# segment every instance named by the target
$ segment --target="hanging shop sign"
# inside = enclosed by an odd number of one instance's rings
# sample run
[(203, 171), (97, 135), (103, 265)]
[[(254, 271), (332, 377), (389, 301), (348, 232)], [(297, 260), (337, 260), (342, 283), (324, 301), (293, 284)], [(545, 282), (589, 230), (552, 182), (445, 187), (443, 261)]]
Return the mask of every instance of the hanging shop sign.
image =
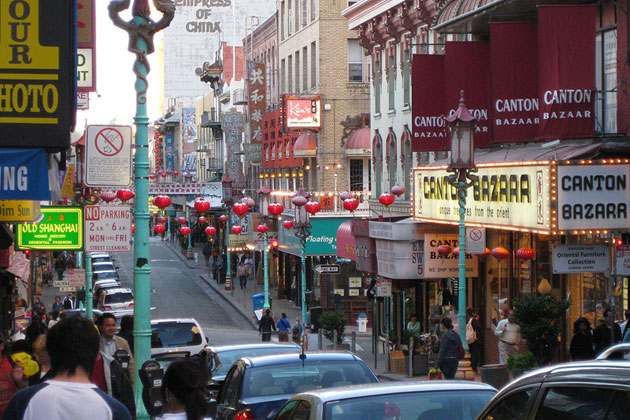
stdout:
[(388, 222), (377, 222), (369, 221), (369, 237), (374, 239), (401, 240), (415, 240), (421, 237), (422, 231), (422, 227), (420, 223), (411, 219), (406, 219), (401, 221), (392, 223)]
[[(309, 256), (326, 255), (337, 255), (337, 245), (336, 236), (338, 228), (341, 224), (350, 219), (344, 218), (311, 218), (310, 222), (312, 226), (311, 235), (306, 238), (305, 249), (305, 255)], [(294, 230), (288, 230), (283, 228), (278, 230), (279, 249), (284, 252), (297, 256), (301, 256), (302, 248), (299, 239), (294, 236)]]
[(132, 154), (131, 154), (132, 130), (130, 126), (113, 126), (91, 125), (87, 127), (85, 162), (85, 185), (95, 187), (127, 187), (131, 185)]
[(558, 274), (581, 273), (586, 272), (590, 273), (599, 272), (609, 272), (611, 267), (610, 246), (603, 244), (589, 244), (571, 245), (557, 244), (552, 246), (552, 259), (553, 273)]
[(41, 212), (43, 216), (42, 220), (38, 223), (17, 224), (16, 245), (17, 249), (49, 250), (83, 250), (83, 209), (76, 207), (42, 207)]
[(617, 165), (558, 165), (557, 170), (557, 185), (558, 189), (557, 208), (558, 231), (582, 230), (603, 230), (626, 229), (630, 228), (630, 215), (628, 206), (630, 205), (630, 168), (626, 163)]
[(377, 278), (376, 296), (379, 297), (392, 297), (392, 281), (389, 279), (383, 279), (379, 278), (378, 280)]
[[(511, 166), (498, 166), (498, 164), (486, 164), (478, 166), (477, 179), (467, 191), (466, 208), (466, 225), (479, 226), (499, 228), (504, 227), (514, 227), (547, 234), (551, 230), (550, 216), (549, 165), (524, 164)], [(450, 174), (445, 167), (425, 167), (414, 170), (414, 202), (413, 215), (415, 220), (459, 224), (459, 207), (456, 188), (447, 181)]]
[(630, 245), (616, 245), (615, 266), (615, 274), (619, 276), (630, 276)]
[[(459, 235), (424, 234), (424, 246), (423, 250), (424, 254), (424, 271), (423, 278), (439, 278), (458, 277), (459, 273), (459, 255), (456, 255), (452, 252), (447, 255), (443, 255), (438, 252), (437, 248), (442, 245), (447, 245), (453, 249), (459, 246)], [(478, 277), (478, 258), (467, 253), (466, 258), (466, 278)]]
[(171, 132), (164, 135), (164, 149), (165, 169), (172, 172), (175, 170), (174, 163), (175, 150), (174, 143), (174, 136)]
[(417, 54), (413, 55), (412, 72), (413, 99), (412, 103), (413, 133), (412, 150), (416, 152), (435, 151), (445, 151), (450, 149), (450, 143), (444, 113), (444, 55), (436, 54)]
[(86, 278), (85, 269), (69, 268), (68, 271), (68, 286), (70, 287), (77, 288), (84, 287)]
[(321, 97), (317, 96), (306, 98), (300, 98), (288, 95), (283, 96), (283, 104), (282, 108), (284, 124), (286, 129), (302, 129), (319, 130), (321, 126)]
[(132, 224), (132, 215), (131, 206), (125, 205), (89, 205), (85, 207), (84, 217), (85, 235), (85, 252), (128, 252), (132, 250), (131, 244), (132, 238), (131, 226)]
[(263, 121), (263, 116), (266, 106), (266, 77), (265, 64), (260, 62), (247, 61), (249, 97), (248, 100), (250, 135), (249, 147), (244, 148), (247, 160), (252, 163), (260, 163), (262, 158), (261, 149)]
[(5, 200), (51, 200), (51, 195), (49, 189), (47, 159), (45, 149), (28, 149), (8, 148), (1, 151), (0, 156), (0, 199)]
[(424, 277), (424, 248), (422, 240), (406, 241), (399, 241), (381, 240), (377, 239), (375, 242), (376, 246), (377, 274), (386, 277), (393, 279), (419, 279)]
[(0, 200), (0, 222), (29, 222), (37, 219), (40, 215), (40, 201), (14, 200)]

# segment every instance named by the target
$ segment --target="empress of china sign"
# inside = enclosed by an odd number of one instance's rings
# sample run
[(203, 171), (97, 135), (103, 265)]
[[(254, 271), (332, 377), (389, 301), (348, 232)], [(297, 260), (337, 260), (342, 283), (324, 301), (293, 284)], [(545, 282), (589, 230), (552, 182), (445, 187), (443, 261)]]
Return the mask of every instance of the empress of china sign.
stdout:
[[(478, 178), (467, 191), (466, 208), (466, 222), (487, 226), (505, 226), (523, 228), (543, 232), (550, 232), (549, 165), (526, 165), (500, 166), (480, 165), (476, 174)], [(447, 180), (451, 174), (443, 167), (425, 167), (414, 169), (414, 202), (413, 217), (418, 220), (459, 222), (459, 208), (456, 189)]]

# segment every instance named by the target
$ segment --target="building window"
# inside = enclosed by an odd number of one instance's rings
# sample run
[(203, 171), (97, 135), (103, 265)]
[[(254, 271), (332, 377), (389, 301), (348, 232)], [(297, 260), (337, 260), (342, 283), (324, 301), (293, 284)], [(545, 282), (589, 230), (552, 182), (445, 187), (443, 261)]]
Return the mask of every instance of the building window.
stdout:
[(363, 160), (359, 159), (351, 159), (350, 162), (350, 191), (363, 193), (363, 179), (364, 181), (363, 172)]
[(394, 50), (390, 56), (389, 54), (388, 71), (388, 93), (389, 105), (388, 110), (395, 110), (395, 59), (396, 59)]
[(291, 55), (288, 58), (288, 74), (287, 85), (288, 93), (292, 93), (293, 91), (293, 59)]
[(388, 165), (389, 185), (389, 189), (396, 185), (396, 172), (397, 162), (396, 145), (395, 138), (389, 139), (388, 137), (387, 149), (388, 147)]
[(303, 47), (302, 52), (302, 89), (304, 92), (308, 91), (308, 54), (307, 47)]
[(281, 3), (280, 22), (280, 28), (281, 40), (284, 40), (285, 38), (285, 33), (284, 29), (285, 25), (285, 3), (283, 2)]
[(301, 0), (301, 26), (304, 27), (307, 25), (307, 17), (308, 11), (307, 4), (307, 0)]
[(598, 33), (596, 39), (596, 86), (597, 92), (595, 106), (595, 131), (602, 133), (617, 133), (617, 55), (617, 31), (614, 29)]
[(295, 91), (298, 92), (300, 91), (300, 52), (296, 50), (295, 55)]
[(403, 75), (403, 94), (404, 98), (403, 99), (405, 108), (410, 106), (410, 93), (411, 89), (410, 84), (411, 84), (410, 69), (410, 47), (404, 50)]
[(405, 200), (409, 200), (411, 191), (412, 165), (411, 133), (409, 131), (407, 126), (405, 125), (404, 133), (402, 137), (402, 142), (403, 154), (402, 158), (403, 164), (403, 177), (406, 190), (404, 196)]
[(380, 65), (380, 61), (376, 60), (374, 64), (374, 87), (375, 109), (375, 113), (380, 115), (381, 109), (381, 78)]
[(282, 93), (286, 93), (286, 66), (285, 59), (281, 59), (280, 78), (280, 85), (281, 83), (280, 89)]
[(363, 82), (363, 55), (361, 46), (359, 45), (359, 41), (355, 39), (348, 39), (348, 64), (349, 82)]
[(295, 24), (295, 29), (296, 33), (300, 28), (299, 17), (300, 16), (299, 11), (299, 1), (297, 0), (295, 0), (294, 16)]
[(294, 0), (288, 0), (287, 5), (287, 22), (288, 36), (291, 36), (293, 32), (292, 8), (292, 1)]
[(316, 5), (317, 0), (311, 0), (311, 21), (313, 21), (315, 20), (317, 16)]
[(317, 56), (316, 58), (317, 51), (316, 46), (316, 42), (312, 42), (311, 45), (311, 88), (315, 88), (317, 85)]
[(375, 187), (374, 189), (376, 193), (375, 196), (377, 197), (381, 195), (382, 189), (382, 151), (381, 142), (379, 141), (375, 144), (374, 151), (373, 159), (374, 165), (375, 183)]

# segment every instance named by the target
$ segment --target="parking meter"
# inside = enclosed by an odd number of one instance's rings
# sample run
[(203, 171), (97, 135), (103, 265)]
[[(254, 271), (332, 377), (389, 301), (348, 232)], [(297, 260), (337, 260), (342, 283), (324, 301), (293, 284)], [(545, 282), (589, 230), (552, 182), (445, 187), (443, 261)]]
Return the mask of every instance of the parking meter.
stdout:
[(157, 416), (161, 415), (164, 409), (164, 403), (161, 390), (164, 376), (164, 369), (160, 367), (159, 363), (154, 360), (150, 359), (144, 362), (139, 372), (139, 376), (143, 385), (142, 396), (143, 402), (146, 409), (150, 416)]
[(118, 361), (123, 369), (126, 370), (128, 369), (130, 360), (130, 356), (127, 351), (126, 351), (122, 349), (119, 349), (114, 353), (113, 358)]

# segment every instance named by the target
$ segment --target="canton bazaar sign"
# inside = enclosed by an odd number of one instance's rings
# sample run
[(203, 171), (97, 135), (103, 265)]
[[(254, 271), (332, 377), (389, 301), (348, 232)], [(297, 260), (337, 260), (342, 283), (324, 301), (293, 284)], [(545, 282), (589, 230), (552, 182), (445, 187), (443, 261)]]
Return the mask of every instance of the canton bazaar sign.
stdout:
[[(467, 191), (466, 208), (466, 222), (491, 227), (517, 227), (545, 233), (551, 231), (550, 216), (549, 165), (515, 165), (513, 166), (480, 166), (476, 174), (478, 178)], [(459, 206), (457, 198), (457, 189), (447, 182), (451, 174), (443, 167), (414, 169), (414, 200), (413, 216), (416, 220), (448, 222), (459, 223)]]

